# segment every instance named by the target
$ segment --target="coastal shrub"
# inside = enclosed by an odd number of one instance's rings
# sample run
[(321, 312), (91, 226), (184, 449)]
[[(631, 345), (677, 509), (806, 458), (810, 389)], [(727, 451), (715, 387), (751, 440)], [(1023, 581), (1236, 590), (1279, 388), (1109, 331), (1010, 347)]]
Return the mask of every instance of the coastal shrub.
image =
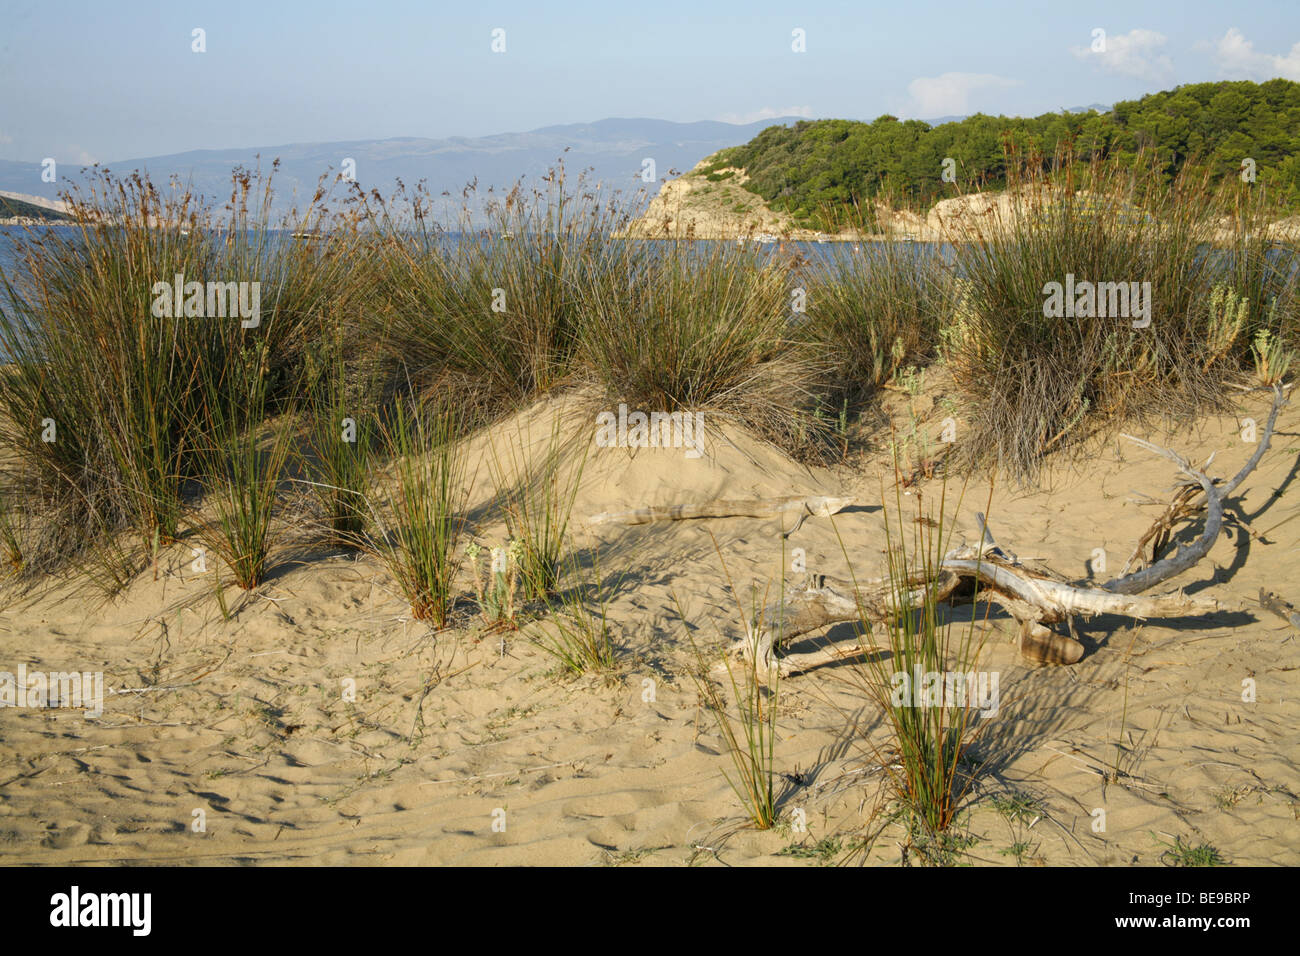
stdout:
[[(249, 407), (235, 368), (251, 350), (264, 357), (269, 407), (292, 391), (296, 360), (321, 308), (348, 298), (346, 232), (317, 244), (299, 243), (271, 230), (271, 181), (237, 169), (229, 202), (221, 209), (178, 187), (161, 190), (138, 174), (122, 180), (102, 171), (68, 199), (76, 227), (65, 231), (30, 232), (18, 242), (16, 269), (0, 278), (0, 350), (11, 364), (0, 380), (0, 441), (18, 453), (30, 502), (64, 533), (45, 537), (25, 566), (34, 571), (51, 571), (107, 536), (129, 531), (141, 547), (154, 550), (177, 538), (186, 496), (199, 490), (200, 450), (208, 444), (207, 426), (216, 421), (248, 420)], [(303, 228), (320, 218), (315, 205), (294, 220)], [(178, 275), (184, 301), (171, 301)], [(197, 295), (185, 290), (191, 282), (202, 284)]]
[[(1219, 405), (1225, 383), (1253, 365), (1250, 345), (1259, 303), (1248, 304), (1240, 322), (1235, 308), (1243, 299), (1235, 292), (1232, 321), (1224, 320), (1225, 291), (1216, 298), (1214, 289), (1252, 262), (1214, 250), (1213, 206), (1205, 203), (1206, 175), (1188, 169), (1168, 188), (1151, 172), (1095, 162), (1077, 171), (1066, 157), (1052, 176), (1031, 174), (1011, 192), (1010, 220), (991, 224), (971, 241), (955, 244), (956, 294), (943, 336), (944, 353), (968, 408), (960, 448), (971, 458), (1001, 465), (1018, 479), (1032, 478), (1047, 451), (1077, 443), (1107, 421), (1162, 413), (1186, 417)], [(1088, 314), (1084, 283), (1118, 285), (1095, 296), (1095, 314)], [(1290, 294), (1275, 278), (1276, 293)]]
[(948, 298), (948, 275), (935, 247), (919, 244), (882, 242), (864, 243), (849, 256), (836, 256), (809, 275), (805, 336), (830, 363), (828, 383), (838, 388), (851, 403), (861, 402), (894, 377), (900, 369), (929, 364), (936, 354), (940, 316)]
[[(368, 312), (372, 337), (394, 369), (394, 377), (424, 393), (453, 392), (483, 420), (491, 420), (564, 383), (570, 374), (584, 303), (580, 297), (588, 276), (609, 270), (632, 253), (630, 245), (610, 240), (628, 219), (622, 197), (588, 190), (581, 177), (571, 183), (561, 165), (544, 177), (544, 188), (528, 191), (519, 183), (506, 196), (489, 198), (481, 210), (466, 203), (459, 213), (459, 230), (449, 233), (432, 221), (433, 202), (417, 191), (376, 212), (381, 252), (379, 305)], [(395, 214), (398, 208), (410, 212), (409, 220)]]
[(648, 255), (591, 276), (584, 294), (586, 312), (581, 326), (579, 352), (586, 378), (594, 382), (607, 408), (625, 402), (631, 410), (667, 412), (701, 411), (739, 422), (780, 443), (794, 445), (801, 426), (800, 409), (808, 404), (822, 368), (812, 351), (792, 333), (792, 278), (788, 264), (766, 254), (719, 243), (700, 248), (689, 243), (664, 243)]

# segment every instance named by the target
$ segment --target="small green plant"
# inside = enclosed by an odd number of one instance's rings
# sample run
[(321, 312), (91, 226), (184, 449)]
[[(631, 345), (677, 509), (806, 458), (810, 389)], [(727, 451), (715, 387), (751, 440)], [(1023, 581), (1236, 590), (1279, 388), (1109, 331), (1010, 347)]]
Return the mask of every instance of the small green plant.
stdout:
[(1225, 811), (1234, 809), (1246, 795), (1252, 792), (1253, 788), (1248, 786), (1239, 786), (1237, 787), (1225, 787), (1214, 794), (1215, 802), (1218, 809)]
[(1227, 861), (1223, 858), (1218, 849), (1209, 843), (1202, 843), (1195, 846), (1184, 844), (1181, 836), (1176, 837), (1173, 844), (1158, 839), (1153, 835), (1156, 843), (1164, 849), (1160, 856), (1161, 862), (1168, 866), (1177, 867), (1214, 867), (1227, 865)]
[(383, 501), (391, 526), (375, 513), (376, 531), (367, 535), (367, 548), (384, 562), (409, 603), (412, 617), (445, 628), (455, 595), (455, 580), (460, 564), (457, 546), (465, 524), (464, 510), (467, 498), (465, 457), (458, 422), (452, 414), (440, 408), (425, 414), (401, 401), (396, 406), (392, 422), (382, 429), (383, 439), (394, 459), (395, 475), (383, 483)]
[(1208, 370), (1212, 365), (1231, 351), (1243, 328), (1250, 313), (1250, 302), (1233, 289), (1218, 283), (1211, 291), (1207, 321), (1208, 338), (1203, 369)]
[(815, 861), (820, 865), (830, 865), (843, 848), (843, 839), (837, 836), (827, 836), (810, 844), (806, 842), (798, 843), (792, 843), (777, 852), (777, 856), (782, 856)]
[(539, 624), (534, 640), (537, 645), (556, 658), (565, 669), (575, 674), (594, 672), (608, 674), (616, 667), (616, 657), (608, 615), (609, 602), (621, 583), (622, 575), (610, 582), (601, 581), (599, 560), (594, 560), (590, 572), (583, 570), (575, 558), (570, 560), (568, 572), (569, 587), (552, 600), (550, 622)]
[(1294, 352), (1286, 348), (1282, 339), (1267, 328), (1262, 328), (1255, 333), (1252, 348), (1252, 353), (1254, 358), (1257, 384), (1270, 387), (1284, 380), (1294, 358)]
[(560, 417), (555, 416), (547, 443), (538, 458), (528, 458), (527, 436), (520, 431), (517, 444), (509, 444), (505, 463), (493, 452), (492, 469), (503, 508), (508, 532), (517, 543), (518, 565), (525, 598), (529, 600), (544, 599), (555, 591), (559, 578), (564, 541), (586, 460), (585, 451), (575, 465), (566, 468)]
[(479, 559), (484, 549), (472, 541), (466, 546), (465, 553), (469, 563), (480, 615), (486, 625), (492, 627), (502, 625), (513, 626), (515, 619), (518, 570), (523, 545), (516, 539), (512, 539), (505, 548), (491, 548), (489, 552), (488, 567), (485, 574)]
[(1037, 849), (1038, 845), (1027, 839), (1027, 833), (1046, 814), (1038, 800), (1028, 794), (1018, 791), (994, 797), (991, 802), (992, 807), (1006, 822), (1011, 834), (1012, 842), (1010, 846), (998, 851), (1002, 855), (1015, 857), (1018, 865), (1023, 866), (1027, 855)]
[(1037, 800), (1030, 795), (1018, 792), (996, 797), (991, 801), (992, 808), (1009, 823), (1031, 826), (1044, 816), (1042, 809)]
[(1018, 841), (1005, 848), (999, 850), (998, 853), (1004, 856), (1013, 856), (1017, 859), (1017, 864), (1023, 866), (1025, 861), (1025, 856), (1032, 852), (1038, 846), (1025, 841)]
[(914, 366), (909, 366), (905, 368), (898, 368), (895, 373), (895, 386), (914, 398), (919, 395), (924, 385), (924, 369)]

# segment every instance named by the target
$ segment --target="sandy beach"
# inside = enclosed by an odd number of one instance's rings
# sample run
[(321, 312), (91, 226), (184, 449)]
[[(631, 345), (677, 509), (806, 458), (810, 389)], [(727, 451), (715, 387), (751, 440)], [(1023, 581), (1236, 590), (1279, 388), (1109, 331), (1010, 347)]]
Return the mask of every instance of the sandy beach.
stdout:
[[(619, 665), (613, 677), (568, 677), (523, 631), (487, 631), (461, 602), (456, 626), (439, 632), (409, 618), (409, 609), (376, 561), (289, 540), (267, 585), (225, 621), (209, 573), (198, 574), (185, 544), (172, 548), (115, 603), (103, 604), (74, 579), (10, 603), (0, 616), (0, 669), (104, 671), (104, 713), (93, 720), (77, 709), (0, 708), (0, 860), (12, 864), (310, 864), (809, 865), (857, 857), (880, 865), (900, 862), (901, 829), (883, 818), (880, 768), (871, 745), (885, 745), (879, 710), (850, 679), (847, 662), (781, 680), (775, 754), (784, 824), (765, 832), (750, 829), (724, 774), (731, 768), (716, 727), (689, 675), (693, 641), (712, 655), (744, 631), (723, 563), (744, 605), (780, 578), (782, 519), (727, 518), (584, 529), (582, 516), (639, 504), (810, 493), (857, 495), (862, 504), (830, 518), (808, 518), (783, 546), (804, 549), (810, 572), (857, 575), (883, 574), (882, 489), (891, 487), (894, 469), (879, 455), (833, 470), (801, 467), (739, 429), (707, 429), (704, 456), (690, 461), (677, 449), (590, 448), (573, 514), (580, 541), (599, 549), (602, 575), (625, 577), (610, 608)], [(1173, 583), (1225, 606), (1217, 615), (1143, 623), (1104, 617), (1080, 624), (1088, 655), (1070, 668), (1028, 663), (1015, 647), (1015, 621), (983, 604), (952, 611), (988, 633), (980, 666), (1000, 674), (1000, 711), (977, 748), (982, 770), (963, 814), (970, 862), (988, 865), (1155, 865), (1174, 841), (1212, 844), (1230, 864), (1294, 865), (1300, 861), (1300, 699), (1293, 679), (1296, 631), (1257, 606), (1258, 590), (1300, 594), (1300, 529), (1283, 494), (1294, 480), (1300, 408), (1284, 408), (1271, 451), (1240, 494), (1240, 510), (1264, 540), (1225, 533), (1205, 562)], [(1174, 477), (1169, 462), (1114, 439), (1098, 445), (1084, 468), (1051, 462), (1037, 490), (995, 487), (988, 522), (1002, 544), (1082, 580), (1097, 547), (1115, 570), (1148, 524)], [(1251, 454), (1237, 419), (1223, 416), (1146, 436), (1228, 475)], [(544, 437), (555, 414), (579, 445), (593, 428), (568, 401), (542, 403), (493, 433)], [(974, 540), (989, 488), (972, 482), (956, 515), (957, 539)], [(480, 468), (472, 500), (485, 507), (492, 487)], [(942, 484), (932, 479), (907, 491), (933, 501)], [(1266, 413), (1265, 398), (1248, 398), (1239, 415)], [(1255, 702), (1242, 701), (1246, 681), (1254, 681)]]

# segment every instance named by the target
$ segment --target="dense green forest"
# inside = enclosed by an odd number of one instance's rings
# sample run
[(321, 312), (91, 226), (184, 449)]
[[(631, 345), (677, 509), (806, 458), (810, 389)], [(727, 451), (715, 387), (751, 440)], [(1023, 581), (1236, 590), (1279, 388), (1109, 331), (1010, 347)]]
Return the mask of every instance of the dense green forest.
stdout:
[[(975, 188), (996, 189), (1005, 187), (1008, 155), (1051, 157), (1060, 148), (1071, 149), (1076, 157), (1100, 156), (1126, 161), (1146, 149), (1171, 177), (1191, 158), (1210, 162), (1216, 176), (1238, 173), (1244, 157), (1254, 159), (1256, 180), (1290, 206), (1300, 206), (1300, 84), (1278, 78), (1264, 83), (1226, 82), (1193, 84), (1115, 104), (1110, 112), (1049, 113), (1032, 119), (979, 114), (936, 126), (886, 115), (869, 123), (841, 120), (821, 120), (767, 128), (748, 144), (721, 151), (704, 172), (713, 180), (729, 177), (724, 167), (743, 166), (750, 178), (745, 187), (803, 224), (821, 225), (824, 210), (886, 193), (895, 205), (925, 210), (937, 200)], [(955, 184), (942, 181), (943, 159), (955, 159)]]

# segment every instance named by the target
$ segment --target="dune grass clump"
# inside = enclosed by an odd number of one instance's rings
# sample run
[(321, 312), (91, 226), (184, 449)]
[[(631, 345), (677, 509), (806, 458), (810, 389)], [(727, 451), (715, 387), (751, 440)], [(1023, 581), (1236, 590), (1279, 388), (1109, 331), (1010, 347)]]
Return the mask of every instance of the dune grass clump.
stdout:
[(706, 672), (694, 676), (705, 707), (713, 717), (732, 765), (733, 774), (723, 774), (740, 802), (748, 819), (756, 829), (765, 830), (775, 826), (779, 813), (775, 784), (776, 774), (774, 754), (779, 698), (779, 678), (769, 687), (758, 671), (754, 654), (738, 664), (725, 659), (727, 682), (734, 705), (728, 699), (724, 688), (712, 680)]
[(550, 617), (538, 624), (533, 639), (538, 646), (556, 659), (565, 670), (576, 675), (591, 673), (609, 674), (618, 666), (611, 625), (608, 619), (608, 604), (622, 583), (622, 576), (606, 580), (602, 580), (599, 560), (595, 559), (590, 569), (584, 569), (575, 557), (568, 562), (566, 577), (570, 585), (549, 602)]
[(698, 411), (739, 422), (778, 442), (792, 443), (802, 424), (799, 409), (809, 404), (821, 365), (792, 333), (792, 277), (788, 264), (760, 253), (720, 243), (702, 249), (687, 243), (656, 244), (650, 253), (593, 277), (585, 292), (586, 308), (579, 347), (587, 378), (595, 382), (609, 407), (625, 401), (631, 410), (668, 413)]
[[(292, 390), (296, 358), (322, 305), (347, 297), (346, 256), (333, 242), (310, 248), (271, 233), (271, 182), (237, 169), (229, 203), (221, 210), (177, 186), (161, 190), (139, 175), (120, 180), (104, 170), (68, 199), (77, 225), (70, 232), (53, 231), (20, 239), (16, 273), (4, 276), (0, 320), (0, 350), (12, 365), (0, 379), (0, 439), (19, 454), (31, 502), (62, 534), (43, 536), (27, 567), (50, 572), (124, 532), (135, 538), (137, 553), (155, 550), (177, 539), (187, 499), (201, 475), (209, 424), (248, 418), (245, 399), (232, 372), (250, 348), (265, 356), (272, 404)], [(183, 289), (201, 287), (174, 303), (170, 292), (179, 275)], [(297, 221), (308, 222), (317, 213), (311, 208)]]
[(347, 369), (338, 341), (329, 345), (323, 368), (307, 392), (309, 423), (306, 445), (309, 454), (299, 456), (304, 473), (325, 518), (326, 539), (330, 544), (349, 549), (361, 548), (368, 517), (367, 501), (376, 446), (376, 410), (366, 403), (367, 396), (350, 387)]
[(462, 426), (453, 412), (445, 408), (422, 409), (412, 401), (397, 402), (390, 421), (381, 426), (381, 443), (392, 459), (392, 474), (381, 481), (379, 509), (373, 512), (374, 526), (366, 535), (366, 547), (383, 561), (409, 603), (412, 618), (446, 628), (456, 594), (455, 580), (461, 565), (460, 539), (465, 527), (467, 497), (467, 463), (462, 440)]
[(514, 441), (507, 441), (504, 454), (498, 453), (495, 444), (489, 461), (509, 535), (517, 545), (520, 580), (526, 600), (542, 599), (556, 590), (561, 570), (561, 559), (572, 510), (586, 463), (586, 444), (575, 465), (566, 464), (561, 418), (557, 415), (553, 420), (546, 444), (540, 455), (528, 454), (529, 436), (521, 430), (515, 432)]
[(877, 635), (865, 619), (861, 626), (883, 653), (867, 653), (854, 668), (854, 676), (885, 717), (888, 745), (867, 744), (888, 776), (889, 788), (907, 828), (911, 845), (927, 858), (946, 862), (955, 844), (952, 829), (976, 776), (968, 753), (987, 723), (979, 720), (979, 687), (998, 689), (988, 676), (982, 686), (976, 669), (984, 641), (976, 636), (975, 619), (961, 629), (948, 620), (937, 596), (940, 563), (952, 542), (952, 516), (946, 512), (947, 488), (942, 492), (938, 515), (911, 524), (911, 533), (905, 530), (901, 493), (896, 485), (895, 518), (885, 509), (888, 572), (892, 613)]
[(410, 379), (421, 391), (457, 389), (482, 419), (491, 420), (560, 385), (569, 378), (585, 304), (581, 297), (589, 275), (604, 273), (632, 254), (628, 246), (610, 239), (628, 220), (628, 204), (618, 193), (602, 194), (579, 177), (574, 182), (560, 164), (543, 177), (541, 189), (517, 184), (507, 195), (480, 197), (468, 188), (458, 215), (458, 231), (448, 232), (432, 220), (438, 205), (421, 191), (400, 195), (374, 214), (380, 238), (380, 307), (370, 310), (373, 337), (403, 380)]
[[(1035, 165), (1012, 186), (1012, 213), (954, 248), (959, 294), (946, 335), (945, 353), (969, 415), (961, 447), (974, 457), (1002, 465), (1020, 480), (1033, 477), (1048, 451), (1077, 443), (1105, 422), (1160, 413), (1188, 416), (1219, 406), (1225, 382), (1236, 380), (1251, 363), (1250, 342), (1264, 316), (1286, 317), (1293, 307), (1296, 271), (1267, 262), (1253, 239), (1221, 250), (1210, 247), (1220, 225), (1213, 212), (1226, 204), (1222, 189), (1216, 195), (1206, 174), (1189, 166), (1168, 186), (1157, 169), (1139, 163), (1130, 169), (1097, 160), (1084, 166), (1061, 156), (1053, 173)], [(1049, 283), (1081, 289), (1083, 283), (1122, 283), (1123, 290), (1096, 294), (1095, 305), (1070, 302), (1066, 313), (1049, 315)], [(1232, 295), (1233, 316), (1224, 317), (1227, 295)]]
[(949, 300), (949, 276), (938, 253), (932, 246), (891, 242), (865, 243), (849, 256), (838, 256), (809, 273), (807, 286), (807, 321), (802, 330), (817, 351), (830, 361), (829, 383), (854, 405), (870, 397), (904, 368), (929, 364), (935, 358), (941, 316)]
[[(767, 830), (775, 826), (779, 816), (779, 797), (776, 786), (775, 748), (780, 699), (779, 668), (770, 677), (760, 671), (759, 655), (755, 652), (747, 653), (741, 662), (734, 662), (725, 655), (721, 661), (727, 677), (725, 686), (713, 679), (705, 656), (688, 631), (687, 636), (695, 653), (696, 667), (691, 673), (703, 706), (712, 716), (731, 762), (733, 773), (724, 773), (724, 777), (735, 793), (749, 821), (756, 829)], [(747, 618), (743, 606), (719, 549), (719, 562), (750, 640), (755, 642), (764, 628), (763, 613), (756, 606)], [(685, 624), (685, 616), (678, 602), (678, 618)]]
[(0, 578), (21, 574), (25, 559), (26, 523), (24, 513), (18, 503), (18, 496), (9, 488), (0, 483)]
[(273, 545), (273, 520), (294, 439), (293, 430), (281, 422), (264, 445), (260, 434), (267, 412), (269, 386), (266, 375), (267, 356), (260, 348), (244, 353), (239, 367), (233, 371), (235, 378), (234, 392), (245, 396), (236, 414), (214, 393), (205, 407), (204, 429), (208, 443), (199, 450), (205, 492), (202, 504), (214, 513), (213, 519), (199, 527), (199, 535), (228, 566), (238, 587), (250, 591), (265, 580)]

